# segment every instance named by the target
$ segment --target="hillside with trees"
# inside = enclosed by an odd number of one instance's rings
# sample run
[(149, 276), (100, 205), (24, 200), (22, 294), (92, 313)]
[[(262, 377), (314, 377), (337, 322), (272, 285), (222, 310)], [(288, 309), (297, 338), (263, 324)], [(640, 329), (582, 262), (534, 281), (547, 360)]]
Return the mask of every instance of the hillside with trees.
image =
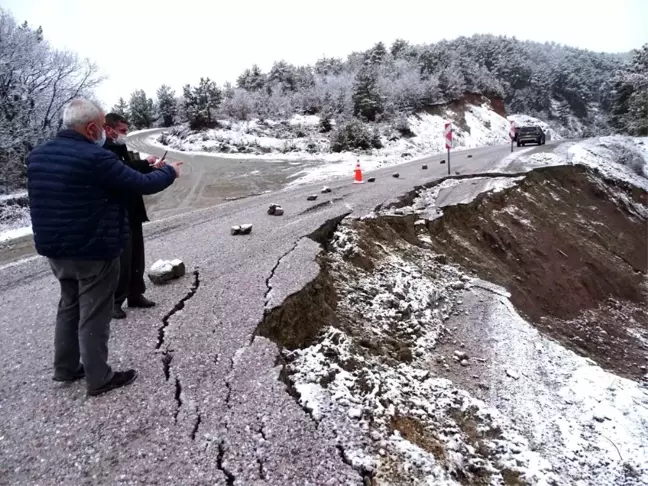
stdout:
[(635, 52), (633, 59), (628, 68), (618, 73), (614, 80), (614, 99), (611, 109), (611, 122), (615, 129), (621, 132), (636, 136), (648, 136), (648, 45), (644, 45), (642, 49)]
[[(194, 131), (219, 126), (222, 121), (287, 120), (294, 116), (316, 115), (319, 120), (318, 132), (327, 137), (331, 150), (362, 150), (377, 146), (377, 129), (386, 125), (406, 138), (411, 132), (407, 117), (431, 112), (465, 97), (467, 93), (484, 96), (495, 101), (509, 114), (519, 113), (534, 116), (548, 122), (563, 136), (588, 136), (615, 131), (639, 135), (648, 134), (647, 45), (632, 56), (600, 53), (549, 43), (539, 43), (492, 35), (476, 35), (417, 46), (400, 39), (389, 45), (378, 43), (368, 50), (349, 54), (346, 59), (323, 57), (312, 65), (298, 66), (279, 60), (266, 73), (256, 64), (243, 71), (233, 83), (218, 85), (207, 76), (177, 92), (163, 84), (154, 95), (141, 90), (123, 96), (112, 109), (128, 117), (133, 128), (166, 127), (182, 124)], [(24, 185), (25, 156), (34, 146), (53, 135), (60, 126), (61, 109), (66, 102), (78, 96), (93, 97), (93, 90), (101, 81), (96, 65), (71, 52), (54, 49), (44, 40), (42, 29), (16, 23), (10, 13), (0, 9), (0, 169), (4, 175), (0, 192)]]
[[(294, 114), (318, 114), (322, 117), (356, 118), (364, 122), (391, 120), (458, 99), (467, 92), (503, 99), (508, 113), (523, 113), (556, 122), (568, 130), (574, 117), (580, 120), (593, 132), (607, 129), (607, 116), (613, 103), (613, 88), (618, 74), (624, 67), (624, 56), (599, 53), (548, 43), (544, 44), (488, 35), (477, 35), (425, 45), (412, 45), (404, 40), (398, 40), (389, 47), (380, 42), (367, 51), (350, 54), (347, 59), (323, 58), (311, 66), (295, 66), (283, 61), (276, 62), (266, 74), (256, 64), (243, 72), (233, 85), (226, 83), (215, 98), (220, 98), (217, 116), (238, 119), (260, 118), (285, 119)], [(196, 111), (195, 96), (186, 96), (195, 89), (187, 85), (179, 105), (180, 121), (187, 121), (195, 127), (211, 125), (203, 112), (207, 106)], [(213, 103), (209, 103), (209, 111), (213, 112)]]
[[(471, 95), (482, 95), (502, 107), (500, 114), (526, 114), (548, 122), (560, 136), (584, 137), (609, 133), (613, 129), (630, 130), (638, 124), (628, 121), (640, 116), (634, 107), (641, 96), (641, 82), (636, 81), (642, 68), (627, 63), (628, 56), (593, 52), (550, 43), (539, 43), (492, 35), (475, 35), (431, 44), (413, 45), (404, 40), (397, 40), (390, 46), (378, 43), (366, 51), (352, 53), (345, 60), (337, 58), (321, 58), (314, 65), (296, 66), (283, 61), (276, 61), (267, 73), (255, 64), (240, 74), (235, 84), (227, 83), (221, 88), (208, 78), (201, 79), (197, 86), (186, 85), (178, 101), (176, 123), (185, 123), (193, 130), (223, 126), (217, 120), (287, 120), (296, 115), (317, 115), (320, 120), (320, 133), (328, 133), (331, 151), (364, 150), (377, 146), (377, 131), (384, 133), (386, 124), (404, 136), (411, 132), (407, 117), (433, 111)], [(178, 128), (172, 134), (180, 139), (192, 133)], [(619, 113), (611, 125), (609, 116), (615, 112)]]

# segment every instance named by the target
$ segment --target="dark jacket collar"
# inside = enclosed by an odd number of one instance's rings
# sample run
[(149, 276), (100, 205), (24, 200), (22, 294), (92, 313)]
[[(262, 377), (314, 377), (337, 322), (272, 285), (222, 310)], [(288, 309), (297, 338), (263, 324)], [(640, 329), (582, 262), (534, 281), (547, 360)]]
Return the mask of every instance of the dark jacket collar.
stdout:
[(64, 138), (68, 138), (80, 141), (84, 141), (90, 143), (94, 143), (79, 133), (74, 130), (70, 129), (65, 129), (58, 132), (57, 137)]

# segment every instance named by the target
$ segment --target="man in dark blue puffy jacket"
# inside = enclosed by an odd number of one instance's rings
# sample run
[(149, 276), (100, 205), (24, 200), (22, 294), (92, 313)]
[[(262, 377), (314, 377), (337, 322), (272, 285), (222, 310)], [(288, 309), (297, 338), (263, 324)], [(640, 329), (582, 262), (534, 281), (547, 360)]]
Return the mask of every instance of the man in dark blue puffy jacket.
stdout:
[(53, 272), (60, 282), (61, 294), (56, 320), (55, 339), (54, 381), (74, 381), (85, 377), (89, 395), (93, 396), (132, 383), (137, 375), (135, 370), (113, 372), (107, 362), (109, 334), (114, 295), (119, 275), (119, 257), (129, 237), (126, 203), (134, 194), (154, 194), (170, 186), (179, 174), (179, 163), (168, 165), (145, 176), (123, 164), (113, 153), (102, 148), (105, 139), (103, 110), (90, 101), (79, 99), (68, 103), (63, 112), (63, 130), (52, 140), (34, 149), (28, 157), (28, 188), (34, 240), (38, 253), (48, 258)]

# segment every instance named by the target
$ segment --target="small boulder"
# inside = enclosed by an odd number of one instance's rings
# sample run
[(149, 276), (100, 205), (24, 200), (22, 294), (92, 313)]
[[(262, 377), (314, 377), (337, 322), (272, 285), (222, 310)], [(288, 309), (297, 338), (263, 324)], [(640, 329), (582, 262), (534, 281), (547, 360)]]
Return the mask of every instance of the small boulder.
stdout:
[(454, 355), (458, 361), (459, 360), (462, 361), (462, 360), (466, 360), (468, 357), (466, 352), (460, 350), (456, 350), (455, 352), (454, 350)]
[(236, 235), (240, 234), (241, 230), (241, 227), (239, 226), (232, 226), (231, 229), (231, 235)]
[(507, 376), (515, 380), (518, 380), (520, 377), (520, 375), (515, 371), (511, 369), (507, 369), (506, 372)]
[(392, 176), (392, 177), (397, 178), (401, 177), (400, 176), (400, 174), (398, 173), (394, 173)]
[(422, 165), (422, 170), (426, 170), (428, 169), (428, 165), (427, 164), (423, 164), (425, 165)]
[(283, 216), (284, 214), (284, 209), (280, 206), (279, 206), (275, 208), (274, 213), (275, 216)]
[(307, 201), (314, 201), (319, 197), (316, 195), (310, 195), (307, 197)]
[(353, 419), (357, 419), (361, 418), (362, 414), (362, 411), (358, 408), (357, 408), (353, 407), (355, 408), (350, 408), (347, 413), (348, 413), (348, 416)]
[(324, 186), (321, 191), (323, 194), (327, 193), (331, 193), (332, 191), (330, 187), (326, 186)]
[(474, 156), (470, 154), (469, 155), (468, 153), (467, 158), (471, 158)]
[(277, 208), (280, 207), (279, 205), (275, 204), (271, 204), (269, 207), (268, 211), (268, 215), (274, 215)]
[(467, 367), (469, 365), (469, 361), (466, 359), (464, 359), (460, 361), (461, 366)]
[(252, 231), (253, 225), (251, 224), (245, 224), (240, 226), (240, 234), (243, 235), (247, 235), (251, 233)]
[(445, 159), (444, 159), (440, 161), (440, 164), (445, 164), (446, 163)]
[(376, 182), (374, 181), (376, 180), (375, 177), (371, 177), (366, 180), (370, 183)]
[(186, 268), (183, 262), (179, 259), (175, 259), (170, 261), (164, 260), (159, 260), (154, 263), (149, 270), (148, 275), (150, 280), (157, 285), (163, 284), (171, 280), (184, 276), (186, 272)]

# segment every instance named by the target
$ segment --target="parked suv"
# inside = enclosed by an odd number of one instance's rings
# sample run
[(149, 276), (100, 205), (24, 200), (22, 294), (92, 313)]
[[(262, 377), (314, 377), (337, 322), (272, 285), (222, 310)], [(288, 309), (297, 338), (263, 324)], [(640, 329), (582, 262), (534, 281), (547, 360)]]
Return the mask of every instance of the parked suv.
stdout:
[(516, 136), (517, 142), (517, 146), (525, 145), (528, 143), (536, 143), (539, 145), (544, 145), (546, 139), (545, 135), (543, 131), (540, 127), (536, 126), (530, 126), (526, 127), (522, 127), (517, 131)]

